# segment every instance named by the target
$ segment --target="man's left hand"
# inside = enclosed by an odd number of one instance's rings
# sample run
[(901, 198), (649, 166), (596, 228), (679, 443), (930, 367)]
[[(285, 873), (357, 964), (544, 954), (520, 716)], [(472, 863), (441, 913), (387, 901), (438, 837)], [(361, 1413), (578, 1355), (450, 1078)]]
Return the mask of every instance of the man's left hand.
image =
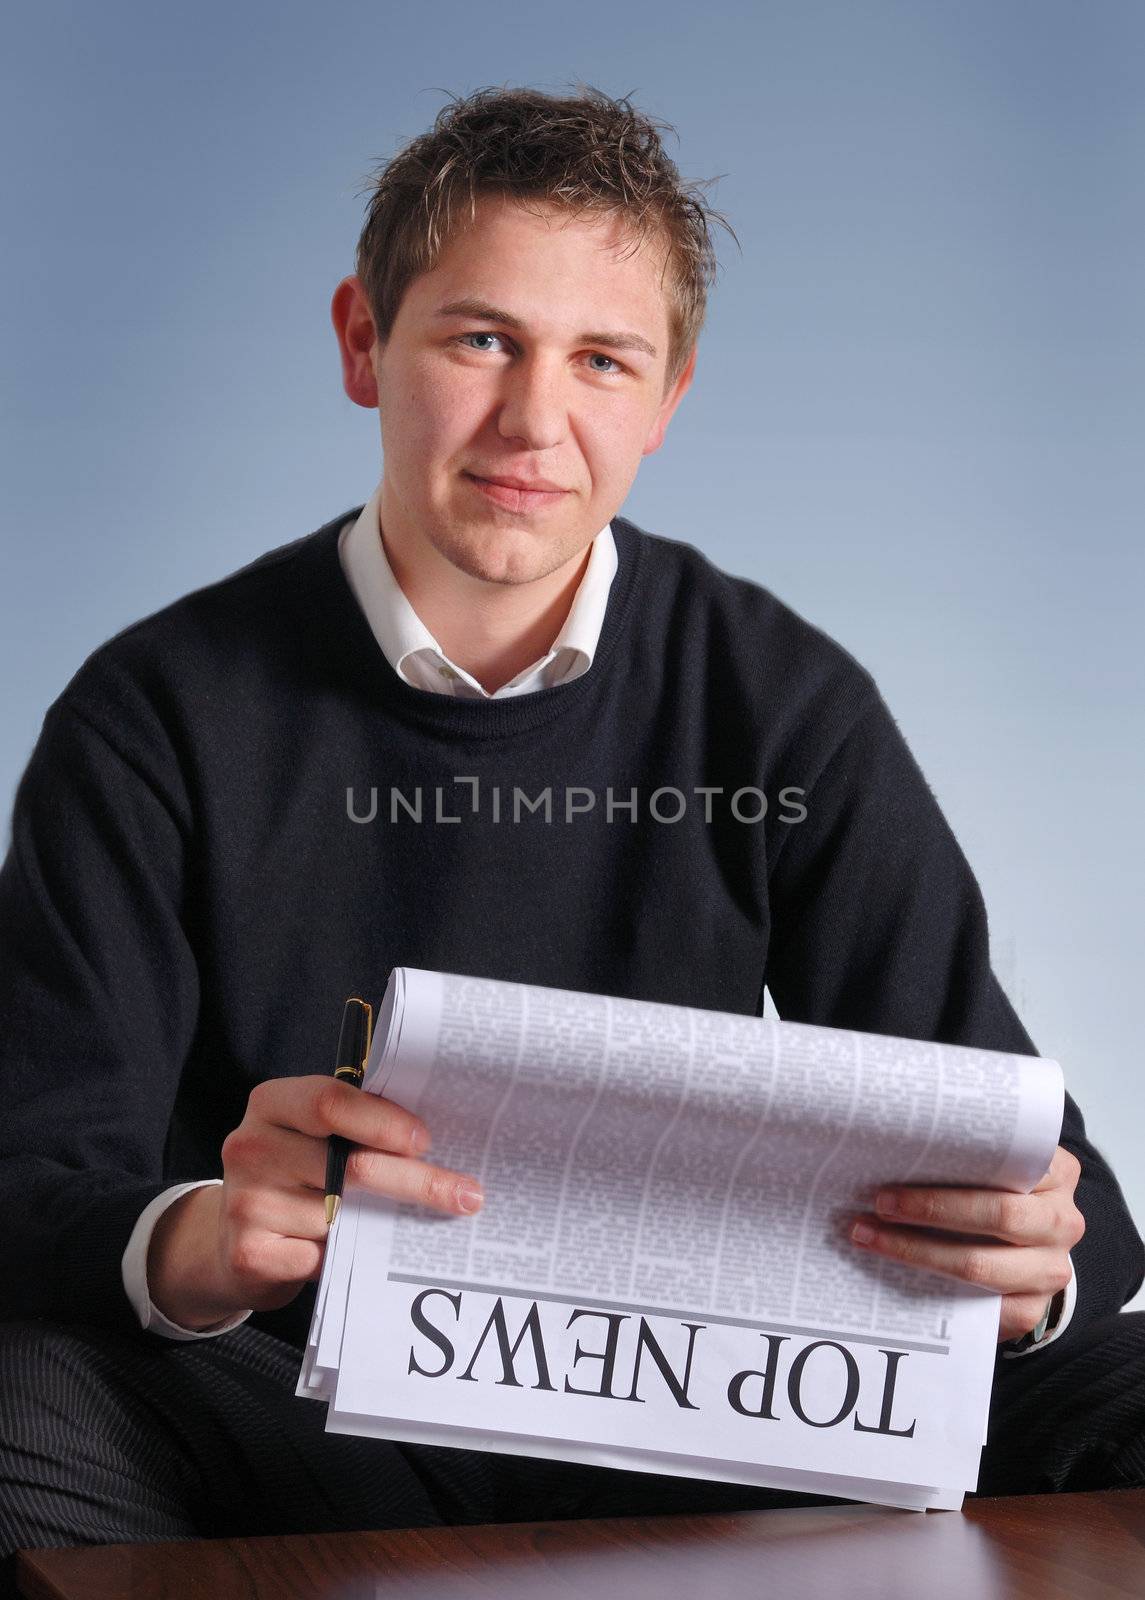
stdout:
[(998, 1342), (1019, 1338), (1036, 1326), (1053, 1296), (1068, 1285), (1071, 1274), (1069, 1252), (1085, 1232), (1085, 1222), (1073, 1199), (1082, 1167), (1074, 1155), (1058, 1145), (1048, 1171), (1033, 1191), (1025, 1195), (995, 1190), (945, 1187), (889, 1186), (879, 1191), (875, 1206), (877, 1217), (859, 1217), (851, 1231), (852, 1242), (870, 1252), (998, 1292), (1002, 1295)]

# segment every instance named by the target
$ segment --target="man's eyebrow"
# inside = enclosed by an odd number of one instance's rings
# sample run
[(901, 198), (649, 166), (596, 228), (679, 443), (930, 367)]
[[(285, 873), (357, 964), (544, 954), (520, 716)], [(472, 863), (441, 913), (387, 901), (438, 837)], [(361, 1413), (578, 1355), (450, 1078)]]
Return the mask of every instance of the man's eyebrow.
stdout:
[[(438, 307), (434, 315), (441, 318), (459, 316), (498, 323), (515, 331), (525, 331), (525, 322), (506, 311), (478, 298), (464, 297)], [(622, 331), (590, 331), (580, 334), (578, 342), (609, 346), (614, 349), (639, 351), (655, 359), (657, 354), (655, 347), (647, 340), (637, 333)]]

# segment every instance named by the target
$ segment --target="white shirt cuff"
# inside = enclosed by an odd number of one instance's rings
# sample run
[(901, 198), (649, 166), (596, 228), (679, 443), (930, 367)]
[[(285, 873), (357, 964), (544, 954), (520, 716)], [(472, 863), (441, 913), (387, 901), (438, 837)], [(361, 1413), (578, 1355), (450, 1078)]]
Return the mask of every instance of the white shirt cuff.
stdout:
[(121, 1272), (124, 1289), (142, 1328), (174, 1341), (186, 1341), (216, 1337), (242, 1324), (253, 1312), (247, 1311), (202, 1330), (187, 1329), (166, 1318), (150, 1299), (146, 1273), (149, 1247), (154, 1229), (161, 1215), (176, 1199), (197, 1188), (221, 1184), (221, 1179), (181, 1183), (165, 1190), (150, 1202), (139, 1216), (122, 1257)]
[(1065, 1298), (1061, 1315), (1055, 1327), (1051, 1330), (1038, 1342), (1023, 1350), (1003, 1350), (1003, 1358), (1012, 1359), (1028, 1356), (1044, 1350), (1063, 1334), (1071, 1319), (1076, 1301), (1077, 1291), (1076, 1275), (1071, 1254), (1070, 1259), (1071, 1276), (1064, 1292)]

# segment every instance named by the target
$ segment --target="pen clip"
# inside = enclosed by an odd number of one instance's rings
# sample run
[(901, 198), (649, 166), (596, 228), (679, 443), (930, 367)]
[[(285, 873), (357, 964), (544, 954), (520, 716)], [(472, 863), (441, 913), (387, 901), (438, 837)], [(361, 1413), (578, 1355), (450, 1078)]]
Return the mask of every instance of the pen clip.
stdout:
[(370, 1003), (362, 1001), (365, 1013), (365, 1032), (364, 1045), (361, 1064), (361, 1071), (364, 1077), (365, 1070), (371, 1047), (373, 1022), (373, 1011)]

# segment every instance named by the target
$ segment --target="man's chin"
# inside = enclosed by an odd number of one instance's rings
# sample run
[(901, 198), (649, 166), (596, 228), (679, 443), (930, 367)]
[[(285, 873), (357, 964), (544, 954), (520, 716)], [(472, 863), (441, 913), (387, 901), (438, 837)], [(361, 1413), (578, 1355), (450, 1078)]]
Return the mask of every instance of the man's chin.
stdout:
[(517, 585), (545, 578), (583, 552), (573, 549), (570, 553), (562, 542), (554, 539), (552, 530), (535, 529), (527, 525), (483, 521), (473, 524), (467, 520), (463, 533), (455, 526), (444, 540), (437, 541), (439, 552), (459, 570), (479, 581), (505, 585)]
[(507, 586), (513, 586), (533, 582), (548, 575), (555, 567), (544, 560), (540, 552), (534, 551), (496, 552), (484, 549), (479, 551), (465, 550), (450, 558), (458, 569), (478, 581)]

